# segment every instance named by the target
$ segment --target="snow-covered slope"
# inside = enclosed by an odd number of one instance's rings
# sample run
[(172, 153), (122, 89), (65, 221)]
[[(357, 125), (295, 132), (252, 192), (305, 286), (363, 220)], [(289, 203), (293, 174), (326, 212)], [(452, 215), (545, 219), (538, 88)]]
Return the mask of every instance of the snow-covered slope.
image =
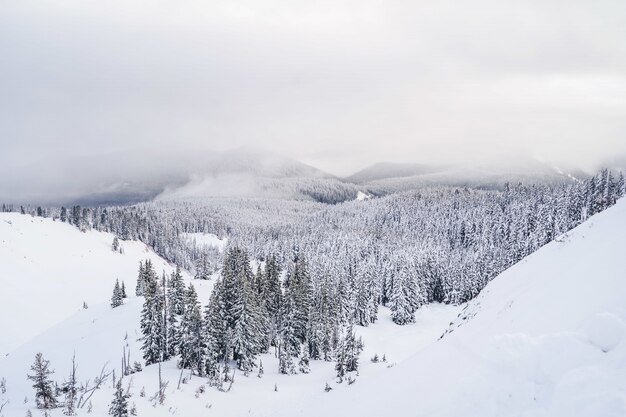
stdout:
[(284, 410), (283, 416), (305, 416), (338, 415), (338, 410), (345, 410), (344, 415), (373, 416), (564, 416), (614, 417), (626, 415), (626, 263), (624, 259), (626, 244), (626, 200), (621, 200), (617, 205), (594, 217), (565, 236), (539, 250), (492, 281), (477, 298), (468, 304), (444, 338), (375, 379), (362, 380), (341, 395), (320, 393), (298, 407)]
[(151, 259), (157, 272), (172, 270), (171, 266), (140, 242), (121, 242), (123, 254), (111, 250), (113, 235), (94, 231), (82, 232), (68, 224), (47, 219), (14, 213), (0, 213), (0, 277), (2, 288), (0, 292), (0, 356), (5, 354), (83, 308), (83, 301), (90, 307), (101, 303), (108, 304), (116, 278), (125, 281), (128, 294), (134, 294), (137, 272), (140, 260)]

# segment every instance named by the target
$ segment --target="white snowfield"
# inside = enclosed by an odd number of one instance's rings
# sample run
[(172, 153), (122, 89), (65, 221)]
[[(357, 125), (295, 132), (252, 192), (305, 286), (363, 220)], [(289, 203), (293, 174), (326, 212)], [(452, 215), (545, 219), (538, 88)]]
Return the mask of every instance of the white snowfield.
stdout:
[(141, 242), (120, 241), (124, 254), (112, 251), (113, 235), (94, 231), (82, 232), (67, 223), (15, 213), (0, 213), (0, 282), (2, 286), (0, 293), (0, 355), (4, 355), (30, 339), (82, 309), (84, 301), (90, 307), (100, 303), (108, 303), (116, 278), (125, 281), (127, 293), (134, 294), (137, 273), (140, 260), (150, 259), (159, 275), (163, 270), (170, 272), (173, 268)]
[[(168, 381), (165, 404), (153, 406), (150, 398), (158, 389), (156, 365), (125, 378), (140, 416), (292, 417), (297, 416), (474, 416), (478, 417), (501, 416), (626, 416), (626, 216), (626, 201), (622, 201), (501, 274), (476, 299), (462, 307), (431, 305), (418, 310), (416, 325), (397, 326), (390, 322), (387, 308), (381, 308), (378, 322), (367, 328), (356, 328), (366, 344), (356, 384), (336, 383), (332, 363), (313, 361), (310, 375), (279, 376), (273, 354), (261, 355), (265, 372), (262, 378), (236, 373), (233, 388), (227, 394), (208, 387), (203, 394), (196, 391), (207, 382), (195, 376), (177, 388), (180, 372), (174, 360), (163, 364), (163, 378)], [(4, 225), (0, 227), (0, 265), (12, 265), (11, 274), (0, 276), (4, 290), (16, 275), (27, 283), (12, 283), (11, 296), (2, 291), (1, 312), (0, 330), (2, 344), (9, 346), (25, 343), (0, 360), (0, 376), (8, 381), (4, 417), (24, 416), (29, 408), (36, 415), (31, 384), (25, 377), (36, 353), (41, 351), (56, 371), (53, 378), (61, 383), (69, 372), (72, 353), (76, 353), (79, 380), (95, 377), (105, 362), (119, 374), (123, 345), (129, 346), (132, 361), (139, 358), (139, 315), (143, 299), (132, 297), (122, 306), (112, 310), (107, 303), (116, 277), (124, 279), (132, 295), (139, 259), (155, 256), (140, 243), (124, 242), (124, 255), (110, 252), (111, 235), (94, 232), (82, 233), (66, 225), (19, 215), (0, 215), (0, 224), (9, 219), (14, 229), (9, 239)], [(87, 415), (87, 407), (79, 410), (78, 416), (106, 416), (113, 392), (110, 381), (92, 397), (93, 412)], [(60, 305), (70, 304), (72, 316), (49, 328), (30, 329), (50, 310), (60, 318)], [(195, 282), (202, 304), (206, 304), (212, 281)], [(57, 289), (44, 272), (51, 269), (65, 280)], [(35, 269), (19, 259), (38, 257), (41, 264)], [(369, 359), (376, 353), (388, 357), (388, 363), (372, 363)], [(45, 291), (34, 302), (32, 290), (44, 285)], [(94, 264), (108, 268), (111, 275), (94, 271)], [(81, 255), (95, 259), (81, 261), (80, 267), (71, 262)], [(93, 300), (86, 311), (81, 308), (83, 299)], [(86, 274), (93, 282), (82, 287)], [(8, 333), (21, 342), (6, 339)], [(61, 408), (51, 414), (62, 417)], [(334, 389), (324, 392), (326, 382)], [(446, 329), (453, 330), (437, 340)], [(24, 317), (17, 313), (30, 310)], [(147, 396), (140, 396), (143, 387)]]
[(193, 242), (197, 246), (213, 247), (219, 249), (217, 250), (223, 251), (227, 243), (227, 238), (221, 239), (214, 234), (210, 233), (185, 233), (184, 235), (189, 241)]

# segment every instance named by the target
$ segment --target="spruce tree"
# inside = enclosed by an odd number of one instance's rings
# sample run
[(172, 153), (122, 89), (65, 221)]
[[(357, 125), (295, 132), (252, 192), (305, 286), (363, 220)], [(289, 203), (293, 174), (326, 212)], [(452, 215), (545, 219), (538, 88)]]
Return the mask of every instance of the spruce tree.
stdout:
[(28, 379), (34, 382), (33, 387), (35, 390), (35, 395), (37, 407), (44, 410), (49, 410), (56, 407), (58, 403), (55, 392), (55, 387), (50, 377), (55, 371), (50, 370), (50, 365), (48, 360), (44, 359), (42, 353), (36, 353), (35, 360), (31, 368), (32, 374), (27, 375)]
[(184, 312), (181, 321), (179, 346), (178, 350), (180, 354), (179, 367), (184, 368), (191, 369), (200, 375), (204, 373), (205, 369), (204, 362), (205, 350), (203, 335), (203, 322), (200, 307), (195, 289), (191, 283), (185, 294), (184, 307)]
[(307, 374), (311, 372), (310, 365), (310, 360), (309, 353), (307, 348), (304, 348), (298, 364), (299, 372), (302, 373)]
[(211, 278), (212, 270), (208, 255), (206, 252), (202, 252), (201, 256), (198, 259), (195, 265), (195, 270), (194, 279), (207, 280)]
[(137, 296), (143, 296), (145, 291), (145, 270), (144, 266), (143, 261), (140, 261), (139, 269), (138, 274), (135, 292), (136, 297)]
[(123, 295), (122, 290), (119, 283), (119, 280), (116, 280), (113, 291), (113, 294), (111, 298), (111, 308), (115, 308), (122, 305), (123, 303)]
[(143, 357), (147, 365), (154, 364), (166, 359), (165, 346), (166, 337), (165, 333), (164, 308), (164, 301), (163, 292), (160, 288), (154, 276), (148, 275), (145, 284), (145, 298), (141, 315), (141, 320), (140, 325), (142, 333), (142, 345)]
[(128, 417), (128, 401), (129, 395), (124, 392), (121, 382), (121, 377), (116, 386), (114, 396), (109, 408), (109, 415), (116, 417)]
[(394, 277), (390, 303), (392, 321), (397, 324), (402, 325), (416, 322), (414, 313), (415, 309), (409, 298), (409, 288), (408, 277), (400, 274), (399, 274)]

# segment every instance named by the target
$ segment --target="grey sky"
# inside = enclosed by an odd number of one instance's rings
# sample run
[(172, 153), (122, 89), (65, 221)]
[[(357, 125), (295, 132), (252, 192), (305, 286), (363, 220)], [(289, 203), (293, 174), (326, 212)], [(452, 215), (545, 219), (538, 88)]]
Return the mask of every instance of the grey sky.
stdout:
[[(146, 148), (163, 156), (176, 148), (191, 152), (200, 149), (225, 149), (243, 145), (264, 146), (341, 175), (376, 161), (444, 162), (522, 152), (546, 159), (587, 166), (626, 151), (626, 4), (623, 0), (565, 1), (410, 1), (406, 0), (356, 1), (222, 1), (115, 0), (103, 1), (65, 0), (0, 0), (0, 175), (0, 186), (27, 187), (18, 177), (42, 178), (54, 185), (72, 178), (69, 167), (51, 162), (115, 152), (139, 152)], [(147, 155), (145, 164), (163, 162)]]

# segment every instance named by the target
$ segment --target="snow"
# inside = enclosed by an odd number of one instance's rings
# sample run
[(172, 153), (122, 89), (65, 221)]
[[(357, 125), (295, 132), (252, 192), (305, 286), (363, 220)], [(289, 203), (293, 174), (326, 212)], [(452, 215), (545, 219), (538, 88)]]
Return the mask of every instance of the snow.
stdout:
[(372, 197), (368, 194), (362, 191), (358, 191), (356, 199), (357, 201), (361, 201), (366, 200)]
[(216, 235), (209, 233), (185, 233), (184, 236), (185, 237), (196, 244), (197, 246), (201, 246), (214, 247), (221, 251), (223, 251), (227, 243), (227, 238), (221, 239)]
[[(124, 280), (128, 295), (134, 294), (137, 273), (140, 260), (150, 259), (158, 273), (162, 271), (171, 272), (173, 267), (142, 243), (133, 241), (120, 241), (124, 254), (110, 250), (114, 235), (93, 231), (81, 232), (71, 225), (58, 221), (14, 213), (0, 213), (0, 264), (2, 268), (0, 299), (0, 327), (2, 334), (0, 341), (0, 354), (3, 355), (77, 312), (82, 311), (83, 300), (90, 308), (101, 303), (108, 305), (116, 279)], [(43, 315), (41, 308), (46, 308)]]
[[(518, 263), (493, 280), (476, 299), (462, 306), (431, 305), (420, 308), (414, 325), (398, 326), (391, 322), (387, 308), (381, 308), (378, 321), (369, 327), (356, 329), (365, 342), (358, 379), (354, 385), (336, 383), (332, 363), (311, 361), (312, 374), (289, 376), (277, 374), (277, 361), (273, 354), (261, 355), (266, 375), (261, 378), (236, 374), (232, 390), (226, 394), (209, 387), (203, 395), (195, 393), (206, 381), (196, 376), (177, 389), (180, 373), (174, 360), (163, 364), (164, 379), (169, 381), (164, 405), (153, 406), (149, 398), (157, 389), (157, 366), (151, 366), (125, 380), (129, 384), (140, 416), (254, 416), (275, 417), (355, 415), (362, 416), (522, 416), (527, 417), (626, 416), (626, 266), (623, 256), (626, 239), (626, 199), (614, 206)], [(23, 416), (32, 405), (33, 392), (25, 376), (36, 352), (41, 351), (56, 371), (55, 379), (61, 381), (68, 372), (72, 353), (76, 352), (80, 380), (95, 376), (105, 362), (119, 368), (124, 343), (131, 349), (131, 361), (139, 358), (139, 314), (143, 299), (132, 297), (120, 308), (112, 309), (107, 304), (115, 277), (121, 278), (133, 289), (138, 261), (149, 255), (164, 268), (167, 264), (136, 242), (123, 242), (124, 256), (110, 251), (111, 235), (93, 232), (81, 233), (64, 224), (17, 215), (2, 215), (0, 261), (11, 273), (3, 276), (3, 289), (10, 285), (10, 294), (27, 294), (24, 300), (2, 291), (2, 344), (16, 347), (18, 339), (25, 342), (0, 361), (0, 375), (7, 379), (5, 416)], [(93, 417), (105, 416), (114, 391), (110, 382), (93, 396)], [(202, 305), (206, 304), (212, 281), (196, 283)], [(56, 319), (37, 331), (37, 316), (48, 316), (48, 309)], [(388, 363), (372, 363), (369, 359), (375, 354), (388, 357)], [(66, 304), (74, 314), (61, 321)], [(93, 300), (87, 310), (80, 309), (83, 299)], [(24, 325), (30, 333), (24, 334), (11, 328)], [(26, 302), (39, 308), (19, 309)], [(88, 270), (89, 285), (81, 286)], [(327, 382), (334, 389), (327, 393), (323, 389)], [(61, 409), (53, 411), (53, 417), (61, 416)], [(35, 310), (22, 317), (21, 310)], [(138, 396), (143, 386), (147, 397)], [(83, 408), (78, 415), (87, 415)]]

